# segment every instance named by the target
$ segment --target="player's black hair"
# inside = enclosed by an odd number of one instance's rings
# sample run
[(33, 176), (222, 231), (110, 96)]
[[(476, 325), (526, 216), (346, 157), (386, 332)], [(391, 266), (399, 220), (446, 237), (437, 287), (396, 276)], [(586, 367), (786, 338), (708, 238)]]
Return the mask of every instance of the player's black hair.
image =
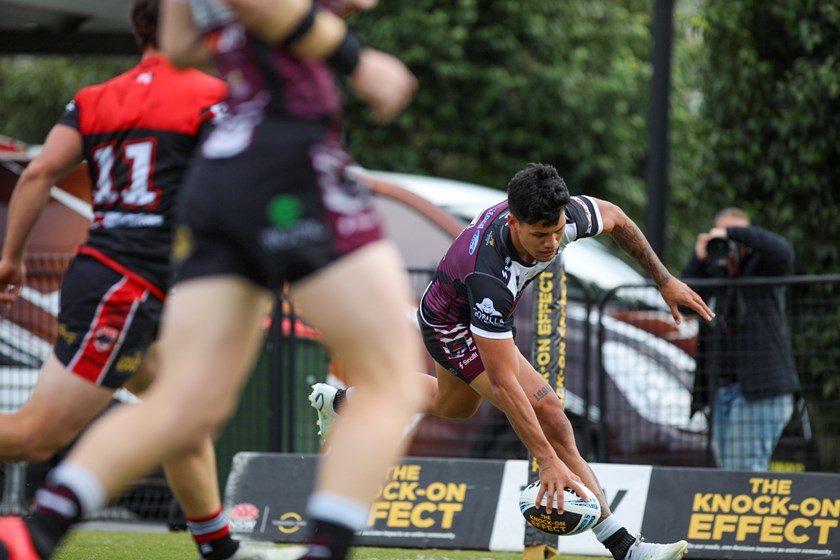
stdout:
[(511, 214), (520, 221), (530, 225), (539, 223), (546, 226), (556, 223), (570, 200), (568, 189), (564, 181), (553, 166), (539, 163), (529, 163), (525, 168), (515, 174), (508, 184), (508, 201)]
[(131, 11), (131, 20), (136, 41), (141, 50), (149, 46), (157, 48), (158, 44), (157, 35), (159, 8), (159, 0), (133, 0)]

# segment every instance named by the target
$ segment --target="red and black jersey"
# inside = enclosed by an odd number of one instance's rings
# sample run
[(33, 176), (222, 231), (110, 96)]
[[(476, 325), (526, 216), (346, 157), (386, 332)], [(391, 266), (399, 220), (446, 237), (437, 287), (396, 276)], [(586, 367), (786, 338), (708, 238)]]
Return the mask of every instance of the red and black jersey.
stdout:
[(223, 81), (194, 70), (178, 71), (162, 55), (143, 59), (136, 67), (106, 82), (79, 90), (58, 123), (76, 128), (82, 135), (93, 191), (94, 217), (89, 238), (82, 250), (113, 266), (126, 269), (146, 279), (165, 293), (171, 279), (170, 254), (176, 198), (188, 163), (201, 135), (219, 110), (228, 90)]

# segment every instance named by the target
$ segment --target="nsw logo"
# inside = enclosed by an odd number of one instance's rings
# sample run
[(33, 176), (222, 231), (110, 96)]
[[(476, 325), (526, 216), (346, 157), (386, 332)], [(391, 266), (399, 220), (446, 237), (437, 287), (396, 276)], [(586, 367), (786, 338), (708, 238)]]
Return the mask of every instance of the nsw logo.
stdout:
[(254, 504), (248, 503), (241, 503), (235, 505), (226, 512), (231, 525), (232, 532), (249, 533), (253, 532), (256, 527), (260, 515), (260, 511)]

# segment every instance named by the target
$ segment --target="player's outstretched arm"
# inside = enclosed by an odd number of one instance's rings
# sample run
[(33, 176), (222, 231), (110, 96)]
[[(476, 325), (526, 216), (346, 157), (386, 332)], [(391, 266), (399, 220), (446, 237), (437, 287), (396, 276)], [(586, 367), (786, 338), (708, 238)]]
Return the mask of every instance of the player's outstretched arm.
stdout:
[(616, 205), (606, 201), (596, 199), (603, 222), (603, 231), (611, 236), (622, 249), (640, 263), (658, 287), (663, 298), (668, 305), (677, 324), (681, 324), (681, 317), (677, 306), (683, 305), (692, 309), (707, 321), (713, 318), (714, 314), (700, 296), (682, 281), (672, 276), (653, 250), (648, 241), (637, 225)]

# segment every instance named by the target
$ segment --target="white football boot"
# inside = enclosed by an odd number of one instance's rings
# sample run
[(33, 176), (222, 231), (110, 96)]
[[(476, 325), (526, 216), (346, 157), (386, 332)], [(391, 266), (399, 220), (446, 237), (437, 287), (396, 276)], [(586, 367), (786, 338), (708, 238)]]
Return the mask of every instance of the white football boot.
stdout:
[(637, 538), (636, 542), (632, 545), (625, 556), (625, 560), (679, 560), (683, 558), (688, 551), (688, 544), (684, 539), (674, 543), (664, 544), (660, 544), (644, 542), (641, 538)]
[(316, 410), (318, 417), (319, 434), (324, 442), (326, 441), (336, 416), (336, 412), (333, 405), (336, 394), (339, 389), (325, 383), (317, 383), (312, 386), (312, 391), (308, 397), (312, 407)]
[(297, 560), (303, 556), (307, 551), (307, 546), (291, 546), (279, 547), (268, 543), (240, 542), (239, 550), (228, 560)]

